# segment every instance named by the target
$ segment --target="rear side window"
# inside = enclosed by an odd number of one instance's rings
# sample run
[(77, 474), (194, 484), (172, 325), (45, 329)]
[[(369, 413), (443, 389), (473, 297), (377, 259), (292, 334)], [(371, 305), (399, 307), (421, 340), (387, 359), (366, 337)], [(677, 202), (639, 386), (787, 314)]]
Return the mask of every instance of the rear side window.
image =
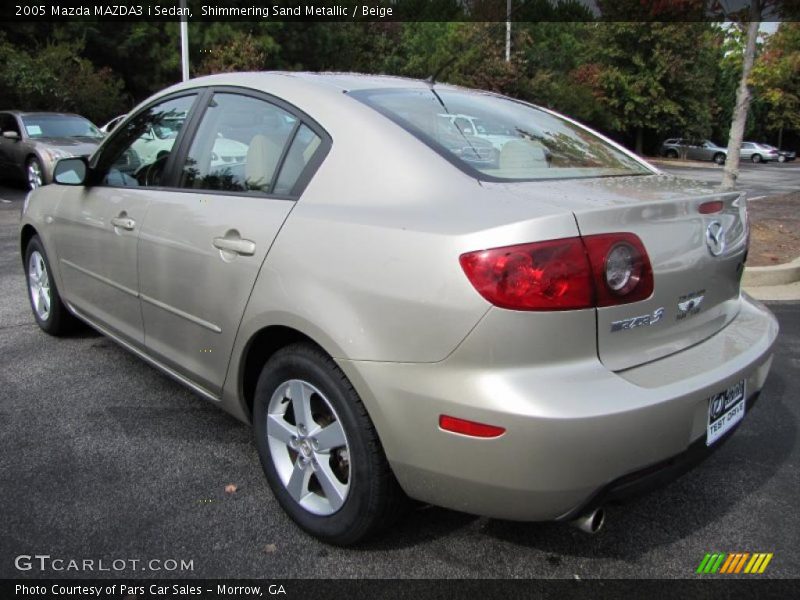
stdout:
[(293, 140), (273, 190), (274, 194), (290, 194), (305, 168), (320, 146), (323, 140), (305, 125), (301, 125), (298, 130)]
[(492, 94), (461, 90), (429, 88), (431, 89), (367, 90), (351, 92), (352, 96), (380, 112), (403, 127), (467, 172), (481, 179), (505, 181), (639, 175), (652, 173), (645, 166), (585, 128), (541, 109)]
[(279, 167), (284, 163), (284, 155), (299, 126), (299, 121), (294, 115), (264, 100), (232, 93), (216, 93), (206, 110), (190, 148), (180, 176), (180, 187), (200, 190), (254, 193), (261, 194), (274, 192)]

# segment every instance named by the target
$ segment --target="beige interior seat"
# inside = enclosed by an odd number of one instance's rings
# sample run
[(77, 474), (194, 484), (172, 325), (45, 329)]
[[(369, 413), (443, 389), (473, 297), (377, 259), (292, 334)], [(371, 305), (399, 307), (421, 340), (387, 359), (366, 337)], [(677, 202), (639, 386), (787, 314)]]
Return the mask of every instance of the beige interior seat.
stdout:
[(509, 141), (503, 146), (499, 156), (499, 168), (511, 170), (524, 170), (545, 168), (548, 166), (544, 149), (538, 143), (528, 140), (518, 139)]
[(281, 154), (281, 149), (276, 143), (265, 136), (260, 134), (253, 137), (250, 142), (247, 153), (245, 164), (245, 178), (248, 188), (253, 189), (262, 189), (269, 185)]

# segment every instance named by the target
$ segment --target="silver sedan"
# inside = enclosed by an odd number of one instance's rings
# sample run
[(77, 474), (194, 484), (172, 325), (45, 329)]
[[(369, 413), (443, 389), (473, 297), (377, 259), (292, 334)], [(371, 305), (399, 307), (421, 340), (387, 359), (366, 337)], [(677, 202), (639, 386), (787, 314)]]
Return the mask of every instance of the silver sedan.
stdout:
[[(56, 168), (55, 183), (28, 196), (19, 236), (33, 316), (45, 332), (64, 336), (81, 320), (252, 427), (264, 474), (282, 507), (302, 528), (331, 543), (352, 544), (388, 527), (400, 513), (407, 498), (500, 519), (568, 521), (591, 533), (603, 526), (603, 503), (668, 479), (718, 447), (746, 420), (769, 372), (778, 326), (771, 312), (739, 290), (749, 236), (744, 195), (668, 176), (603, 136), (549, 110), (490, 93), (407, 79), (335, 74), (253, 73), (215, 75), (175, 85), (144, 102), (86, 159), (61, 159)], [(509, 136), (488, 144), (440, 115), (465, 115)], [(130, 152), (156, 128), (176, 132), (156, 154)], [(243, 156), (218, 156), (220, 138), (246, 146)]]
[(37, 112), (8, 111), (0, 113), (0, 167), (3, 173), (9, 173), (15, 178), (24, 180), (30, 190), (52, 182), (54, 164), (61, 158), (76, 156), (89, 156), (97, 148), (103, 136), (99, 129), (84, 117), (72, 114)]

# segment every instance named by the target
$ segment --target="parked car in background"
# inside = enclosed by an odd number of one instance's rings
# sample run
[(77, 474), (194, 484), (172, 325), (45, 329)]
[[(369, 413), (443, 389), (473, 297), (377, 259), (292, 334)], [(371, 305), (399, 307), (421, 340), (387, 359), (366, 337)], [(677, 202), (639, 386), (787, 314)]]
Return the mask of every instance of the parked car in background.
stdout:
[(777, 161), (781, 163), (786, 162), (794, 161), (796, 158), (796, 151), (788, 150), (782, 150), (774, 146), (763, 144), (767, 147), (771, 149), (777, 151), (778, 155)]
[(101, 127), (100, 126), (100, 130), (105, 134), (110, 133), (127, 115), (123, 114), (113, 118)]
[(1, 111), (0, 116), (0, 172), (10, 174), (15, 178), (23, 179), (30, 190), (52, 182), (53, 169), (58, 159), (75, 156), (88, 156), (96, 149), (103, 137), (102, 132), (92, 123), (84, 117), (74, 114), (47, 112)]
[[(304, 529), (330, 543), (353, 544), (388, 527), (401, 512), (408, 498), (488, 517), (526, 521), (565, 521), (593, 534), (603, 526), (603, 504), (673, 478), (720, 446), (748, 416), (769, 372), (779, 324), (767, 308), (740, 291), (749, 234), (743, 194), (669, 176), (606, 137), (551, 111), (487, 92), (402, 78), (306, 73), (226, 73), (188, 80), (152, 96), (110, 134), (91, 157), (59, 160), (55, 185), (39, 189), (26, 198), (20, 222), (20, 249), (33, 318), (43, 331), (62, 336), (80, 319), (243, 421), (251, 423), (261, 466), (279, 504)], [(498, 152), (488, 141), (465, 134), (439, 115), (444, 111), (496, 123), (517, 136)], [(157, 131), (165, 154), (142, 153), (149, 163), (133, 166), (128, 153)], [(244, 160), (220, 161), (217, 144), (222, 138), (242, 145)], [(736, 485), (706, 472), (708, 486)], [(119, 400), (135, 410), (140, 398), (130, 393)], [(201, 443), (186, 448), (208, 461)], [(653, 504), (686, 501), (666, 495)]]
[(777, 161), (779, 160), (779, 154), (778, 150), (769, 145), (753, 142), (746, 141), (742, 143), (740, 151), (740, 159), (745, 160), (749, 160), (754, 163)]
[(671, 138), (664, 141), (660, 151), (661, 155), (670, 158), (685, 158), (693, 160), (709, 160), (721, 165), (724, 164), (727, 156), (727, 148), (722, 147), (709, 140), (691, 140), (683, 138)]

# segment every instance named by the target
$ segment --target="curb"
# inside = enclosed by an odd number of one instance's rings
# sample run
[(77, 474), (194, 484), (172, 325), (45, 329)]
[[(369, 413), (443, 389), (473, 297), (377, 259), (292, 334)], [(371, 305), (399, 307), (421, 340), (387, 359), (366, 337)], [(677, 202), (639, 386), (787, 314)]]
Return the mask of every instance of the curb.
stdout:
[(790, 262), (774, 266), (758, 267), (746, 267), (744, 273), (742, 280), (742, 285), (748, 287), (773, 286), (790, 284), (800, 281), (800, 257)]

